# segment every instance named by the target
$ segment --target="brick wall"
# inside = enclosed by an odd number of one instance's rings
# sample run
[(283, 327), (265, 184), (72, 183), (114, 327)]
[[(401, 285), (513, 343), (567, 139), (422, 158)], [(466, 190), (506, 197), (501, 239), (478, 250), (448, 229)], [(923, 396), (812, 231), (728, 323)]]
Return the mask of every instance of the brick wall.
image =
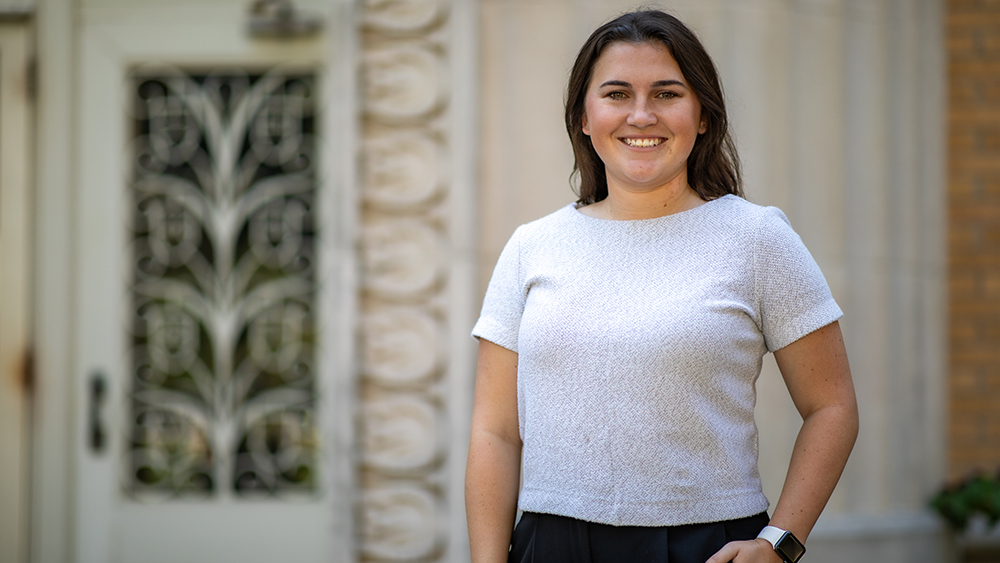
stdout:
[(963, 475), (978, 469), (1000, 469), (1000, 0), (948, 0), (947, 30), (949, 106), (948, 110), (949, 152), (948, 159), (949, 237), (950, 439), (949, 464), (952, 475)]

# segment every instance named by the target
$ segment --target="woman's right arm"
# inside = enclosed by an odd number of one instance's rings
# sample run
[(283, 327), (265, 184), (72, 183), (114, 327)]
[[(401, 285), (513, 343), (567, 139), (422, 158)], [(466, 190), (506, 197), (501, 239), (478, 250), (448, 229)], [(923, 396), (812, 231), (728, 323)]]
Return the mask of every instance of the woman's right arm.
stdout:
[(465, 484), (466, 507), (472, 563), (506, 563), (515, 518), (519, 485), (522, 441), (519, 434), (517, 406), (517, 353), (480, 338), (470, 442)]

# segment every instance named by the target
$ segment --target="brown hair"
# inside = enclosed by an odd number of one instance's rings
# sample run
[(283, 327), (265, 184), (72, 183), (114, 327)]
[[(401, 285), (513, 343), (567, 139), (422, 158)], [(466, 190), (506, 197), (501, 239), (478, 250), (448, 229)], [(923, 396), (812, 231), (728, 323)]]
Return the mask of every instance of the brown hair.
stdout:
[(597, 154), (589, 137), (583, 133), (582, 124), (585, 111), (585, 98), (595, 64), (605, 47), (614, 42), (640, 43), (661, 42), (667, 47), (701, 104), (703, 117), (707, 126), (706, 132), (698, 136), (688, 159), (688, 183), (704, 201), (708, 201), (730, 193), (743, 197), (740, 163), (735, 144), (730, 134), (722, 89), (714, 63), (694, 33), (675, 17), (657, 10), (644, 10), (627, 13), (603, 25), (593, 32), (581, 49), (570, 75), (565, 106), (565, 120), (575, 156), (574, 174), (579, 173), (580, 179), (578, 204), (585, 205), (606, 199), (608, 192), (605, 166)]

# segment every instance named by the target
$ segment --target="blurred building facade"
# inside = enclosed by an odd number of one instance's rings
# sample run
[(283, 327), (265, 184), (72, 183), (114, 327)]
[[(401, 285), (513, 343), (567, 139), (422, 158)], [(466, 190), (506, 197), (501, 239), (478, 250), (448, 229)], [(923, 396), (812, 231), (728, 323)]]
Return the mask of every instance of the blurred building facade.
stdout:
[(949, 386), (950, 408), (949, 461), (952, 474), (957, 477), (1000, 467), (1000, 135), (1000, 3), (954, 1), (949, 3), (947, 35), (949, 101), (948, 111), (949, 279)]
[[(595, 26), (635, 4), (611, 0), (300, 0), (294, 3), (244, 0), (5, 0), (0, 3), (0, 313), (0, 366), (0, 561), (467, 561), (462, 490), (476, 346), (468, 335), (496, 257), (514, 228), (575, 200), (569, 181), (572, 157), (561, 120), (564, 83), (578, 47)], [(680, 0), (654, 3), (676, 14), (699, 34), (720, 67), (752, 202), (781, 206), (822, 267), (846, 316), (842, 322), (861, 404), (862, 433), (840, 485), (809, 542), (809, 561), (941, 561), (949, 538), (926, 504), (948, 476), (1000, 464), (997, 436), (997, 206), (995, 142), (998, 7), (988, 0)], [(761, 470), (769, 499), (776, 500), (799, 420), (770, 360), (758, 382)]]

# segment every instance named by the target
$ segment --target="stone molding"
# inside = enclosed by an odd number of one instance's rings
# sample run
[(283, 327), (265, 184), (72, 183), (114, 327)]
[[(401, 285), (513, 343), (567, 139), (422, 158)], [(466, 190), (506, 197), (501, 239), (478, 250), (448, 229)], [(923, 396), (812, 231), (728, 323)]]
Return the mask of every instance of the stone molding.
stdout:
[(448, 65), (449, 0), (368, 0), (363, 3), (360, 76), (362, 90), (360, 263), (360, 414), (358, 423), (360, 463), (359, 558), (368, 561), (444, 560), (450, 535), (445, 514), (450, 503), (444, 478), (449, 454), (446, 337), (448, 330), (448, 213), (449, 179), (447, 171), (449, 102)]

